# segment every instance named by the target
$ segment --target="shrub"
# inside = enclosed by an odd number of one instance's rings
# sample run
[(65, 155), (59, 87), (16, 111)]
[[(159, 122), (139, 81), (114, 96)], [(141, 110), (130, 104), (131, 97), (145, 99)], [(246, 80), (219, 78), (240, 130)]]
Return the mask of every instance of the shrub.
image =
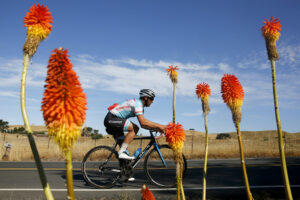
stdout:
[(231, 135), (227, 133), (221, 133), (217, 135), (216, 138), (217, 139), (223, 140), (224, 139), (230, 139), (231, 137)]
[(103, 135), (101, 134), (91, 134), (91, 138), (97, 140), (98, 139), (102, 139), (103, 137)]

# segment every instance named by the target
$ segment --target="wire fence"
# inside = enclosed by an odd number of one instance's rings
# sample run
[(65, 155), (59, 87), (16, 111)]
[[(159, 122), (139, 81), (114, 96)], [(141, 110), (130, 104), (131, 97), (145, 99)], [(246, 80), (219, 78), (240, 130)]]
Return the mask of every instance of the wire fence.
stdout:
[[(251, 158), (264, 157), (279, 157), (278, 138), (276, 134), (246, 134), (242, 137), (242, 141), (245, 153), (245, 157)], [(33, 161), (33, 157), (28, 140), (27, 135), (9, 134), (1, 134), (0, 143), (1, 146), (0, 151), (2, 160), (17, 161)], [(235, 134), (229, 134), (231, 138), (223, 139), (216, 139), (217, 135), (211, 135), (210, 133), (208, 144), (208, 158), (239, 158), (239, 148), (238, 141)], [(60, 161), (64, 160), (64, 155), (57, 144), (53, 139), (46, 136), (34, 136), (35, 140), (41, 159), (45, 161)], [(73, 160), (77, 161), (81, 161), (86, 153), (92, 148), (99, 145), (113, 146), (114, 142), (113, 138), (106, 136), (102, 139), (91, 139), (91, 137), (81, 137), (74, 146), (73, 151)], [(196, 135), (187, 135), (183, 152), (188, 159), (203, 159), (204, 155), (205, 141), (204, 135), (194, 134)], [(285, 146), (285, 152), (287, 157), (296, 157), (300, 156), (300, 134), (285, 134), (284, 142)], [(129, 146), (129, 150), (132, 154), (137, 148), (143, 148), (148, 144), (149, 140), (135, 140)], [(7, 155), (7, 144), (11, 145), (8, 153), (10, 157), (4, 158), (5, 152)], [(166, 144), (165, 139), (161, 138), (158, 142), (160, 144)]]

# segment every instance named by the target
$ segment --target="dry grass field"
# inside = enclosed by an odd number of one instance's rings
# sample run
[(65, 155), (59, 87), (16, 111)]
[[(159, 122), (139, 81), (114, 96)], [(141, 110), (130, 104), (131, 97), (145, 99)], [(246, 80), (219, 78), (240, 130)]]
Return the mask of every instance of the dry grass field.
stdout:
[[(242, 137), (245, 153), (245, 157), (279, 157), (277, 133), (274, 131), (260, 131), (254, 132), (242, 131)], [(5, 152), (4, 144), (8, 142), (13, 145), (9, 153), (9, 161), (33, 161), (32, 153), (29, 145), (27, 135), (11, 134), (7, 134), (1, 133), (0, 143), (1, 147), (0, 149), (1, 159)], [(209, 158), (239, 158), (239, 151), (237, 138), (235, 132), (232, 133), (227, 133), (232, 137), (229, 139), (216, 139), (218, 134), (209, 134)], [(47, 136), (40, 135), (35, 137), (34, 135), (40, 156), (43, 161), (60, 161), (64, 160), (64, 156), (60, 150), (59, 147), (55, 141)], [(202, 159), (204, 154), (204, 133), (190, 130), (186, 131), (187, 137), (185, 142), (184, 153), (188, 159)], [(89, 137), (81, 137), (77, 142), (73, 149), (73, 161), (81, 161), (86, 152), (92, 148), (99, 145), (105, 145), (112, 146), (114, 142), (111, 136), (106, 136), (102, 139), (94, 140)], [(291, 157), (296, 157), (300, 156), (300, 133), (288, 133), (284, 132), (285, 138), (284, 137), (285, 144), (286, 156)], [(142, 142), (139, 140), (133, 142), (128, 149), (132, 154), (137, 148), (146, 146), (149, 141), (143, 140)], [(165, 144), (165, 138), (161, 138), (158, 143)]]

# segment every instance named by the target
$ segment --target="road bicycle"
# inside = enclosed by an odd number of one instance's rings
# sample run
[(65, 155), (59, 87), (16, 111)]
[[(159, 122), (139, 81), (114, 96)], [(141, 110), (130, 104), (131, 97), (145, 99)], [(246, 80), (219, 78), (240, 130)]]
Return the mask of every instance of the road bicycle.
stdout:
[[(167, 144), (159, 145), (154, 134), (158, 132), (149, 129), (150, 136), (135, 137), (134, 140), (149, 140), (148, 144), (137, 156), (134, 160), (126, 160), (118, 158), (117, 146), (122, 144), (125, 136), (121, 136), (115, 139), (115, 142), (113, 146), (97, 146), (88, 151), (84, 157), (81, 166), (81, 171), (86, 182), (90, 185), (96, 188), (110, 188), (119, 183), (123, 183), (133, 176), (134, 172), (142, 158), (145, 157), (144, 162), (144, 172), (150, 182), (160, 187), (166, 187), (170, 188), (176, 186), (176, 163), (175, 163), (172, 149)], [(183, 177), (187, 169), (187, 164), (184, 154), (183, 156)]]

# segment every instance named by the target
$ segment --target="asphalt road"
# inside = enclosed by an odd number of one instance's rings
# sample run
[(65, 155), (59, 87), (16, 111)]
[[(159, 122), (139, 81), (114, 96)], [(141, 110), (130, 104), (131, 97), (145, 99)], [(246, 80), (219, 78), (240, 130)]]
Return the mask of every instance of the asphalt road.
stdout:
[[(38, 174), (34, 163), (30, 162), (0, 162), (0, 199), (7, 199), (11, 200), (18, 199), (45, 199), (44, 193), (41, 187)], [(136, 181), (122, 185), (118, 185), (110, 189), (101, 190), (92, 188), (85, 183), (80, 171), (80, 163), (76, 162), (73, 165), (74, 187), (76, 199), (140, 199), (140, 189), (142, 184), (146, 183), (151, 189), (157, 199), (176, 199), (176, 193), (175, 189), (162, 189), (148, 183), (147, 179), (142, 170), (137, 170), (135, 174)], [(207, 199), (236, 199), (241, 200), (246, 198), (241, 167), (239, 159), (226, 159), (222, 160), (208, 160), (207, 183)], [(250, 159), (246, 160), (248, 176), (252, 194), (255, 199), (285, 199), (285, 195), (283, 181), (281, 174), (280, 159)], [(188, 169), (184, 181), (185, 192), (187, 199), (202, 199), (202, 172), (203, 160), (190, 160), (188, 163)], [(66, 199), (67, 193), (65, 182), (66, 180), (63, 162), (44, 162), (43, 164), (47, 177), (49, 183), (55, 199)], [(294, 199), (300, 199), (300, 158), (287, 158), (288, 170), (290, 182)]]

